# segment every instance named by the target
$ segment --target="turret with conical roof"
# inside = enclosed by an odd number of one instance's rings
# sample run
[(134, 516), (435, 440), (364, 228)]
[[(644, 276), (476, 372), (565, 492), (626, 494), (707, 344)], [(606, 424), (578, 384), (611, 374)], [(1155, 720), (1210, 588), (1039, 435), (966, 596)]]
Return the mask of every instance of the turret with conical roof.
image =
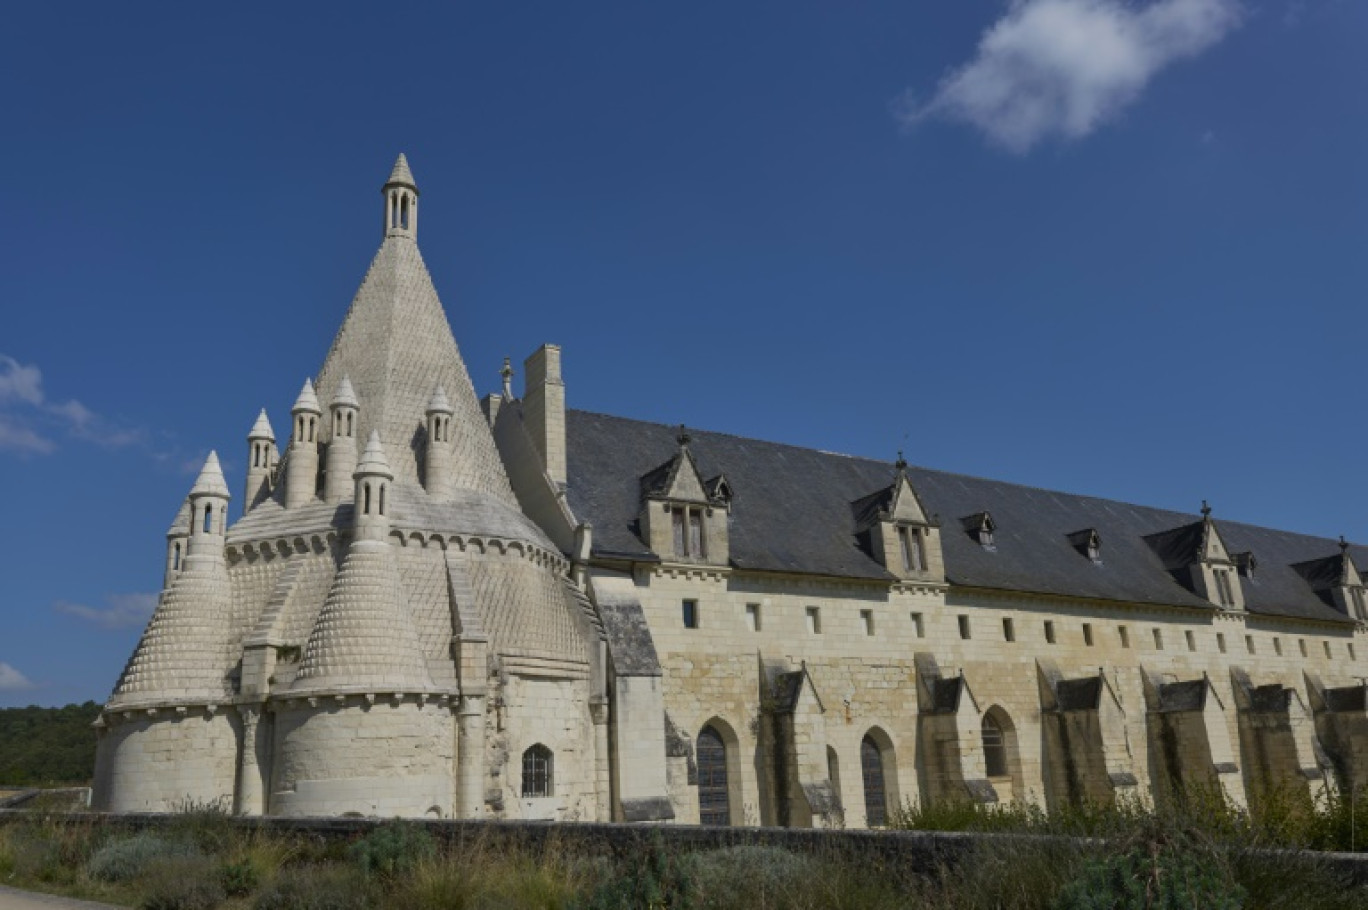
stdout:
[(349, 378), (344, 375), (335, 392), (330, 407), (330, 422), (324, 481), (324, 498), (327, 502), (334, 503), (343, 501), (351, 491), (357, 455), (356, 439), (359, 402)]
[(317, 490), (318, 460), (318, 432), (321, 412), (313, 383), (307, 378), (292, 409), (293, 426), (291, 440), (286, 463), (285, 504), (287, 508), (298, 507), (314, 500)]
[(411, 172), (405, 155), (401, 151), (395, 163), (390, 176), (381, 190), (386, 200), (385, 217), (385, 236), (405, 237), (416, 240), (418, 194), (418, 189)]
[(243, 506), (244, 512), (248, 511), (268, 493), (270, 474), (276, 460), (275, 437), (265, 409), (263, 408), (248, 434), (249, 456), (246, 485)]
[(441, 384), (435, 388), (426, 410), (427, 424), (427, 435), (424, 470), (424, 485), (430, 497), (439, 500), (449, 499), (451, 492), (452, 408)]
[(384, 540), (390, 528), (389, 506), (392, 499), (388, 493), (393, 477), (378, 431), (372, 431), (365, 450), (354, 472), (355, 492), (355, 539)]
[(230, 668), (232, 593), (224, 556), (225, 515), (230, 496), (216, 453), (211, 452), (189, 495), (189, 551), (179, 572), (165, 591), (109, 702), (111, 707), (145, 703), (215, 703), (231, 694), (227, 675)]

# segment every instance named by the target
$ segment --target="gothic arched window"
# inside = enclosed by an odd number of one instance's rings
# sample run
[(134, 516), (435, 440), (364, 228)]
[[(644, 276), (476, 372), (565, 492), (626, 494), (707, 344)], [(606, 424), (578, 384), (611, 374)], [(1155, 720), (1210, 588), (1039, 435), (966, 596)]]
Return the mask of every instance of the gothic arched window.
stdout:
[(727, 768), (726, 745), (721, 735), (712, 725), (704, 727), (698, 736), (696, 745), (697, 773), (701, 824), (723, 826), (730, 825), (730, 799)]
[(549, 797), (553, 795), (553, 770), (554, 756), (549, 748), (539, 743), (527, 749), (522, 755), (522, 797), (527, 798)]
[(981, 733), (985, 764), (985, 771), (988, 778), (1009, 776), (1005, 738), (1001, 723), (991, 714), (985, 714), (982, 723)]
[(882, 751), (871, 735), (867, 734), (861, 741), (861, 767), (864, 787), (866, 822), (869, 827), (884, 826), (887, 821), (887, 802), (883, 758)]

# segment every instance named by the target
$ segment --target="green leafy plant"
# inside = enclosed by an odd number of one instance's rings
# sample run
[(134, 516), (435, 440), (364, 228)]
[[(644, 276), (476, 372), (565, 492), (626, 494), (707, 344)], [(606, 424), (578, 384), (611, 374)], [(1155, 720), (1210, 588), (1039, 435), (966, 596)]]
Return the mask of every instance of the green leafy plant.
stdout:
[(424, 828), (409, 822), (395, 821), (378, 826), (351, 847), (350, 854), (363, 872), (387, 879), (411, 870), (418, 864), (436, 856), (437, 848), (435, 840)]

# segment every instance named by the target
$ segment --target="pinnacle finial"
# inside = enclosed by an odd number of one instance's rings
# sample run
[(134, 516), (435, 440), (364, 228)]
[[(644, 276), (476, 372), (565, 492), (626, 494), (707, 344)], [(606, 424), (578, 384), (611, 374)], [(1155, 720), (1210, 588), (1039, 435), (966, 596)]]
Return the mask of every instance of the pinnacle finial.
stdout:
[(372, 430), (365, 449), (355, 470), (355, 475), (382, 475), (393, 479), (393, 473), (385, 454), (378, 430)]
[(895, 469), (899, 472), (904, 472), (909, 465), (905, 459), (903, 450), (899, 448), (897, 455), (897, 459), (895, 463)]
[(678, 428), (676, 439), (681, 448), (686, 447), (691, 443), (691, 436), (687, 431), (685, 425), (681, 423)]
[(452, 414), (453, 409), (449, 402), (442, 384), (438, 384), (435, 388), (425, 412), (429, 414), (435, 413)]
[(1349, 544), (1344, 536), (1340, 534), (1338, 543), (1342, 554), (1348, 552)]
[(191, 497), (210, 495), (226, 499), (230, 496), (216, 451), (211, 451), (208, 456), (200, 473), (190, 492)]
[(348, 376), (345, 373), (335, 392), (332, 403), (333, 406), (343, 405), (355, 408), (359, 408), (360, 404), (354, 389)]
[(390, 175), (384, 186), (386, 188), (396, 185), (408, 186), (417, 192), (417, 187), (405, 155), (402, 151), (398, 156), (393, 167)]
[(292, 413), (306, 411), (316, 413), (321, 413), (316, 393), (311, 378), (306, 380), (292, 409)]
[(511, 365), (511, 357), (505, 356), (500, 373), (502, 380), (502, 396), (506, 401), (513, 399), (512, 382), (514, 371)]
[(1204, 499), (1200, 510), (1203, 517), (1205, 519), (1210, 517), (1212, 510), (1207, 501)]
[(274, 442), (275, 436), (267, 415), (266, 409), (262, 408), (257, 418), (248, 435), (248, 440), (259, 439)]

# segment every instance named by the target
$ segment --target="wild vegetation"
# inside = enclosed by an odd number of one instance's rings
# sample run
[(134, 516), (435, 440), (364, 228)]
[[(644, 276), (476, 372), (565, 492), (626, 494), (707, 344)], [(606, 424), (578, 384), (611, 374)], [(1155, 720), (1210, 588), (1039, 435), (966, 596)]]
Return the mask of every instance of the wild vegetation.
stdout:
[(93, 777), (96, 745), (95, 732), (92, 726), (101, 708), (94, 701), (57, 708), (29, 707), (0, 709), (0, 787), (87, 785)]
[(1350, 884), (1326, 854), (1293, 849), (1319, 837), (1332, 846), (1351, 831), (1367, 807), (1293, 800), (1252, 819), (1211, 795), (1191, 794), (1178, 808), (1155, 812), (1134, 804), (1048, 815), (1025, 807), (909, 806), (895, 818), (901, 826), (949, 828), (982, 832), (968, 851), (931, 868), (886, 852), (834, 846), (804, 853), (756, 843), (697, 850), (673, 849), (662, 832), (643, 839), (635, 850), (551, 832), (545, 841), (521, 841), (492, 829), (468, 829), (451, 841), (439, 840), (421, 824), (391, 821), (347, 842), (304, 833), (272, 832), (236, 822), (216, 807), (193, 806), (154, 829), (132, 830), (91, 817), (26, 814), (0, 818), (0, 882), (154, 910), (365, 910), (369, 908), (565, 908), (571, 910), (734, 908), (781, 910), (812, 908), (949, 908), (953, 910), (1150, 910), (1318, 907), (1368, 910), (1368, 891)]

